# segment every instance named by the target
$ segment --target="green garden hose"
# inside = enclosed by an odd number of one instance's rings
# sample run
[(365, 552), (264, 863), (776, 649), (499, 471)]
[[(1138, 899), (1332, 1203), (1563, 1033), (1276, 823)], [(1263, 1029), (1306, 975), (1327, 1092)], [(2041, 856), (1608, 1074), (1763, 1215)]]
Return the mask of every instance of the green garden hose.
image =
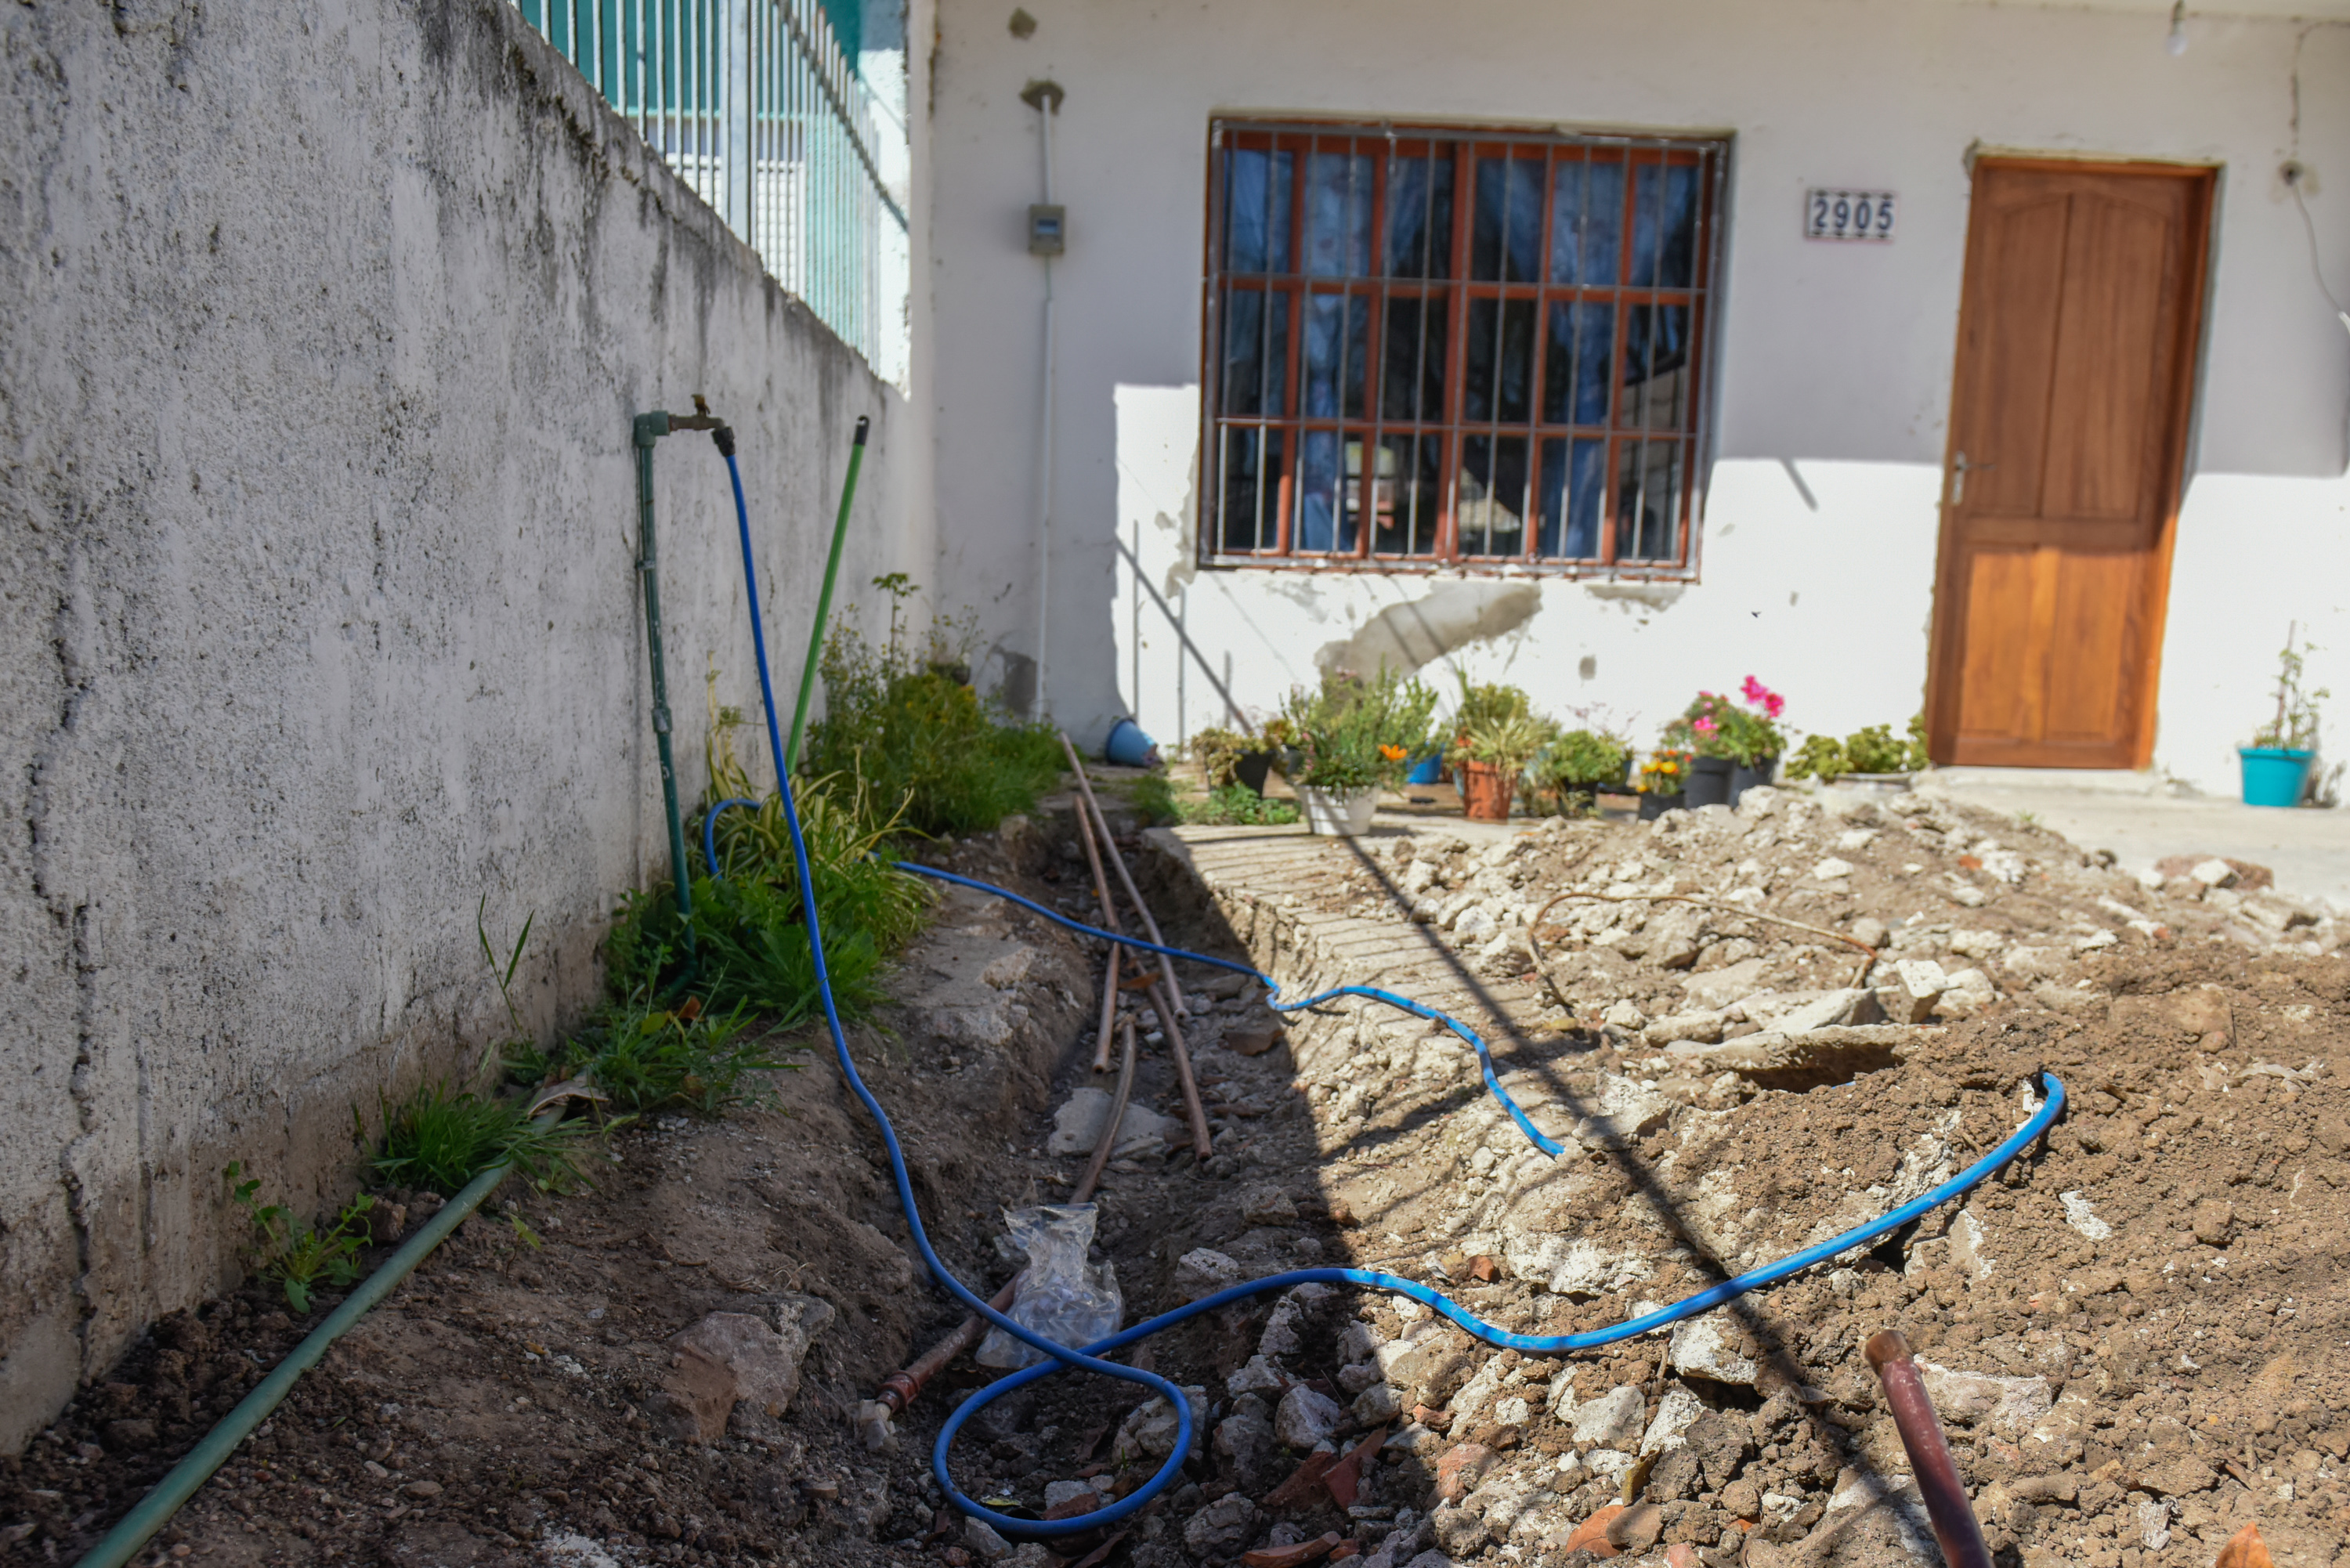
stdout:
[(847, 528), (869, 431), (869, 418), (860, 415), (855, 429), (853, 446), (837, 514), (807, 654), (784, 760), (786, 768), (795, 767), (813, 689), (821, 657), (824, 638), (844, 548)]
[(79, 1562), (78, 1568), (121, 1568), (155, 1535), (291, 1391), (300, 1376), (321, 1358), (328, 1347), (406, 1277), (460, 1223), (495, 1190), (513, 1168), (503, 1164), (485, 1169), (430, 1219), (294, 1349)]

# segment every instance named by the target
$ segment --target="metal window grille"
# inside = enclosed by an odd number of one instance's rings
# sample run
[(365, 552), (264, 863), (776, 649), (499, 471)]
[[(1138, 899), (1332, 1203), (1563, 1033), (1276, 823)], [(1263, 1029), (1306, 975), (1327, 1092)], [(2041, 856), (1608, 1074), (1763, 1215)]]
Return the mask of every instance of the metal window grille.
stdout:
[(1728, 143), (1719, 139), (1498, 132), (1487, 130), (1220, 120), (1212, 124), (1205, 303), (1203, 556), (1214, 563), (1475, 568), (1672, 576), (1690, 572), (1708, 431), (1704, 385)]
[[(906, 360), (907, 217), (884, 174), (886, 111), (853, 67), (818, 0), (515, 0), (518, 8), (760, 256), (767, 270), (887, 379), (902, 380)], [(901, 151), (904, 128), (891, 122), (890, 132)]]

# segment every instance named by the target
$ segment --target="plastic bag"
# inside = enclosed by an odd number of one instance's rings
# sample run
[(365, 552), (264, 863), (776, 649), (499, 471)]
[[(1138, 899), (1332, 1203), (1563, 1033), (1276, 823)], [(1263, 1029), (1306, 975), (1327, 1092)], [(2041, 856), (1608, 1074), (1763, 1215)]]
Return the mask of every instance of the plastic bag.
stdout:
[[(1113, 1263), (1087, 1262), (1097, 1216), (1095, 1205), (1037, 1207), (1013, 1211), (1007, 1217), (1011, 1244), (1025, 1251), (1030, 1262), (1020, 1277), (1009, 1316), (1031, 1331), (1067, 1347), (1081, 1347), (1110, 1334), (1121, 1325), (1123, 1303)], [(974, 1355), (979, 1364), (1009, 1371), (1031, 1366), (1047, 1357), (999, 1328), (992, 1327)]]

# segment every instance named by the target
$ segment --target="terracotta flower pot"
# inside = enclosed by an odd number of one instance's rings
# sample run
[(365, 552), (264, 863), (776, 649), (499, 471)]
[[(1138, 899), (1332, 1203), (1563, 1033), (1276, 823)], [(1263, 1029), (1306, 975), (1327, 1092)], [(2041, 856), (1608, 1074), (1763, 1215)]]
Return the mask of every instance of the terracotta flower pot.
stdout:
[(1510, 815), (1515, 791), (1516, 774), (1492, 763), (1468, 761), (1461, 766), (1461, 784), (1465, 816), (1474, 821), (1507, 821)]

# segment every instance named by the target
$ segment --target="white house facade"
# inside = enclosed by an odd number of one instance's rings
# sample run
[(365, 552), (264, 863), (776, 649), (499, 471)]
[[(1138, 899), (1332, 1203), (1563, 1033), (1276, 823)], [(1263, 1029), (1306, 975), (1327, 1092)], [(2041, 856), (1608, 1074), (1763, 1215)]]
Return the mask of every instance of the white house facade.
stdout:
[[(2350, 696), (2350, 328), (2320, 284), (2349, 293), (2350, 19), (2342, 0), (2299, 17), (2123, 1), (2064, 7), (1920, 0), (1784, 3), (1129, 5), (939, 3), (915, 16), (929, 123), (918, 126), (917, 353), (945, 590), (979, 609), (993, 675), (1082, 734), (1128, 713), (1164, 742), (1272, 705), (1322, 668), (1389, 663), (1521, 684), (1556, 717), (1594, 711), (1646, 741), (1697, 691), (1761, 677), (1812, 732), (1904, 722), (1931, 699), (1939, 761), (2158, 768), (2226, 792), (2289, 630), (2316, 645), (2311, 677)], [(1060, 253), (1031, 251), (1031, 206), (1063, 209)]]

